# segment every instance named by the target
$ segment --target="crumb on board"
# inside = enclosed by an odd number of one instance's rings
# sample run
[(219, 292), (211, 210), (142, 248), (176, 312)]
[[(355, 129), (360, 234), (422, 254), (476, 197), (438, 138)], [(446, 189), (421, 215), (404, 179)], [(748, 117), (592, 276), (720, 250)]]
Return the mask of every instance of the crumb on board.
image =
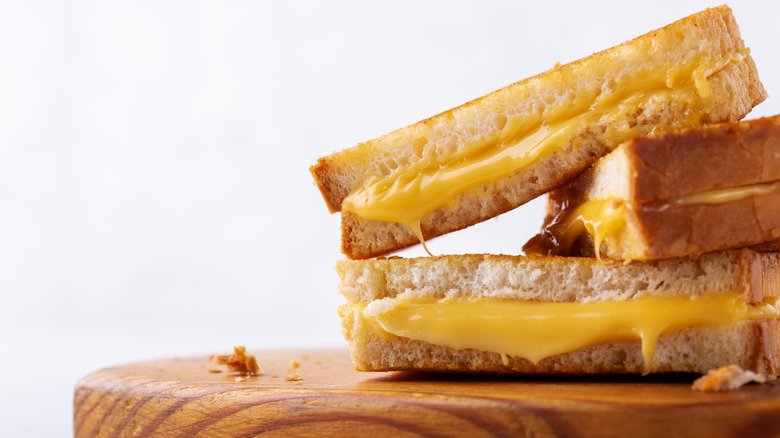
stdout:
[(292, 360), (290, 365), (290, 369), (296, 369), (300, 367), (300, 363), (297, 361)]
[(730, 365), (710, 371), (705, 375), (695, 380), (692, 387), (694, 390), (712, 392), (732, 390), (736, 389), (750, 382), (764, 383), (767, 379), (765, 376), (749, 371), (742, 370), (738, 365)]
[(237, 382), (241, 382), (245, 380), (244, 377), (238, 376), (237, 378), (236, 376), (234, 380)]
[(297, 373), (292, 373), (285, 377), (285, 380), (288, 381), (297, 382), (302, 380), (302, 377)]
[(271, 378), (278, 378), (278, 375), (274, 374), (270, 375)]
[(244, 375), (256, 375), (261, 372), (254, 355), (248, 354), (247, 355), (245, 346), (235, 346), (233, 355), (217, 355), (212, 358), (214, 362), (219, 365), (226, 365), (230, 373), (236, 373)]
[(217, 368), (212, 368), (208, 370), (211, 373), (221, 373), (222, 371), (221, 369)]

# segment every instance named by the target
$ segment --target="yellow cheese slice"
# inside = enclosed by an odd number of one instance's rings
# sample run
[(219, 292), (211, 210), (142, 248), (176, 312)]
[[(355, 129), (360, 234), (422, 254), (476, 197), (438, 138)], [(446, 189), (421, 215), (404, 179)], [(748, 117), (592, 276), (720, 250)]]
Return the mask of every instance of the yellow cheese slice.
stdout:
[(750, 319), (778, 318), (777, 298), (771, 298), (762, 303), (748, 304), (740, 294), (732, 292), (723, 294), (707, 294), (696, 298), (643, 296), (632, 300), (579, 303), (489, 299), (484, 298), (472, 299), (388, 298), (375, 307), (366, 306), (362, 313), (363, 317), (378, 324), (385, 333), (458, 349), (472, 349), (525, 358), (534, 363), (548, 357), (574, 351), (587, 346), (604, 342), (641, 341), (646, 372), (650, 370), (658, 336), (692, 326), (711, 326), (731, 324)]

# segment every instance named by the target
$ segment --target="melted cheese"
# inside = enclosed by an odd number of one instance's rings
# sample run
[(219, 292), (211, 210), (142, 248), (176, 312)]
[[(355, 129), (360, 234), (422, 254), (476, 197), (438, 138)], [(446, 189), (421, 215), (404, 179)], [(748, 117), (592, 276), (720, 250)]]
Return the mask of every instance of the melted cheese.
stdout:
[(584, 303), (486, 299), (453, 299), (401, 298), (381, 300), (375, 309), (370, 304), (362, 312), (363, 317), (378, 324), (385, 333), (458, 349), (473, 349), (524, 358), (536, 363), (545, 358), (574, 351), (587, 346), (605, 342), (641, 341), (645, 370), (650, 371), (658, 336), (692, 326), (711, 326), (731, 324), (744, 320), (775, 318), (780, 314), (776, 296), (761, 303), (748, 305), (739, 293), (733, 292), (724, 294), (707, 294), (697, 298), (681, 297), (655, 297), (647, 296), (625, 301), (605, 301)]
[(449, 157), (423, 155), (420, 160), (387, 176), (371, 178), (342, 202), (342, 210), (367, 219), (389, 221), (407, 225), (422, 242), (423, 236), (420, 224), (423, 217), (437, 208), (451, 205), (456, 196), (474, 187), (495, 181), (529, 166), (540, 159), (569, 146), (575, 137), (597, 123), (608, 127), (602, 132), (591, 133), (603, 144), (613, 147), (622, 142), (643, 133), (641, 126), (625, 126), (625, 121), (637, 108), (654, 99), (686, 101), (692, 109), (678, 120), (677, 128), (696, 126), (705, 111), (704, 103), (711, 93), (707, 78), (731, 63), (740, 62), (749, 52), (746, 48), (719, 59), (689, 62), (675, 67), (635, 72), (611, 90), (583, 90), (574, 94), (570, 102), (547, 107), (541, 112), (521, 118), (509, 119), (502, 128), (479, 140), (457, 146), (457, 151)]
[(733, 188), (720, 189), (682, 196), (673, 199), (671, 202), (679, 204), (716, 204), (737, 201), (748, 197), (761, 196), (776, 192), (780, 189), (780, 182), (767, 183), (751, 185)]
[(597, 258), (600, 258), (599, 250), (601, 243), (606, 237), (618, 234), (625, 225), (625, 216), (626, 204), (619, 200), (607, 199), (588, 201), (578, 206), (564, 210), (548, 225), (543, 229), (541, 233), (530, 240), (523, 248), (524, 252), (530, 255), (569, 254), (575, 241), (586, 232), (594, 236), (594, 247)]
[[(543, 229), (541, 233), (530, 240), (523, 248), (527, 255), (546, 255), (550, 254), (561, 255), (571, 254), (572, 245), (586, 232), (593, 236), (595, 252), (598, 258), (601, 244), (608, 237), (620, 238), (620, 244), (628, 249), (636, 247), (633, 235), (625, 231), (625, 208), (640, 209), (644, 206), (609, 198), (611, 199), (589, 200), (577, 205), (565, 208), (547, 225)], [(719, 189), (675, 197), (651, 208), (662, 210), (673, 204), (715, 204), (739, 201), (746, 198), (766, 195), (780, 191), (780, 182), (772, 182), (732, 188)], [(627, 251), (631, 254), (639, 251)]]

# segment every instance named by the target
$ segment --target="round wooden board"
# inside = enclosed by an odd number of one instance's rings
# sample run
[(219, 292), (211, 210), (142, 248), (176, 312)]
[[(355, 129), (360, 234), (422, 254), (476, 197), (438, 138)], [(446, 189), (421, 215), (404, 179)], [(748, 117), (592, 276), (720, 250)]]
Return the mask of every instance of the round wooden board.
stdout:
[[(353, 370), (346, 350), (313, 350), (309, 351), (255, 351), (262, 374), (239, 381), (203, 357), (160, 360), (129, 364), (101, 370), (84, 377), (76, 386), (74, 401), (74, 433), (75, 437), (144, 436), (167, 437), (201, 436), (216, 437), (249, 436), (454, 436), (497, 436), (574, 437), (583, 436), (674, 437), (678, 436), (743, 437), (780, 435), (780, 384), (750, 385), (727, 393), (703, 393), (691, 390), (692, 376), (612, 378), (518, 378), (407, 373), (364, 373)], [(296, 371), (303, 380), (290, 382), (285, 378)]]

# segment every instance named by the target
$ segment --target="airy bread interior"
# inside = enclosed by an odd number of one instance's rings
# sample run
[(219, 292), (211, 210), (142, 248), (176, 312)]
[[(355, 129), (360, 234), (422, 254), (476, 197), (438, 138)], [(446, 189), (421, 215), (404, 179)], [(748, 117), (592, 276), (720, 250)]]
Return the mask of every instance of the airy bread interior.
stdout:
[(707, 293), (743, 292), (748, 302), (762, 301), (766, 296), (780, 295), (780, 253), (761, 253), (743, 249), (683, 258), (627, 263), (583, 257), (531, 257), (479, 254), (410, 258), (392, 258), (356, 261), (344, 260), (337, 262), (336, 270), (339, 275), (339, 292), (351, 303), (365, 303), (406, 293), (435, 298), (452, 297), (466, 297), (512, 299), (563, 302), (584, 302), (606, 300), (625, 300), (648, 294), (674, 295), (695, 297)]

